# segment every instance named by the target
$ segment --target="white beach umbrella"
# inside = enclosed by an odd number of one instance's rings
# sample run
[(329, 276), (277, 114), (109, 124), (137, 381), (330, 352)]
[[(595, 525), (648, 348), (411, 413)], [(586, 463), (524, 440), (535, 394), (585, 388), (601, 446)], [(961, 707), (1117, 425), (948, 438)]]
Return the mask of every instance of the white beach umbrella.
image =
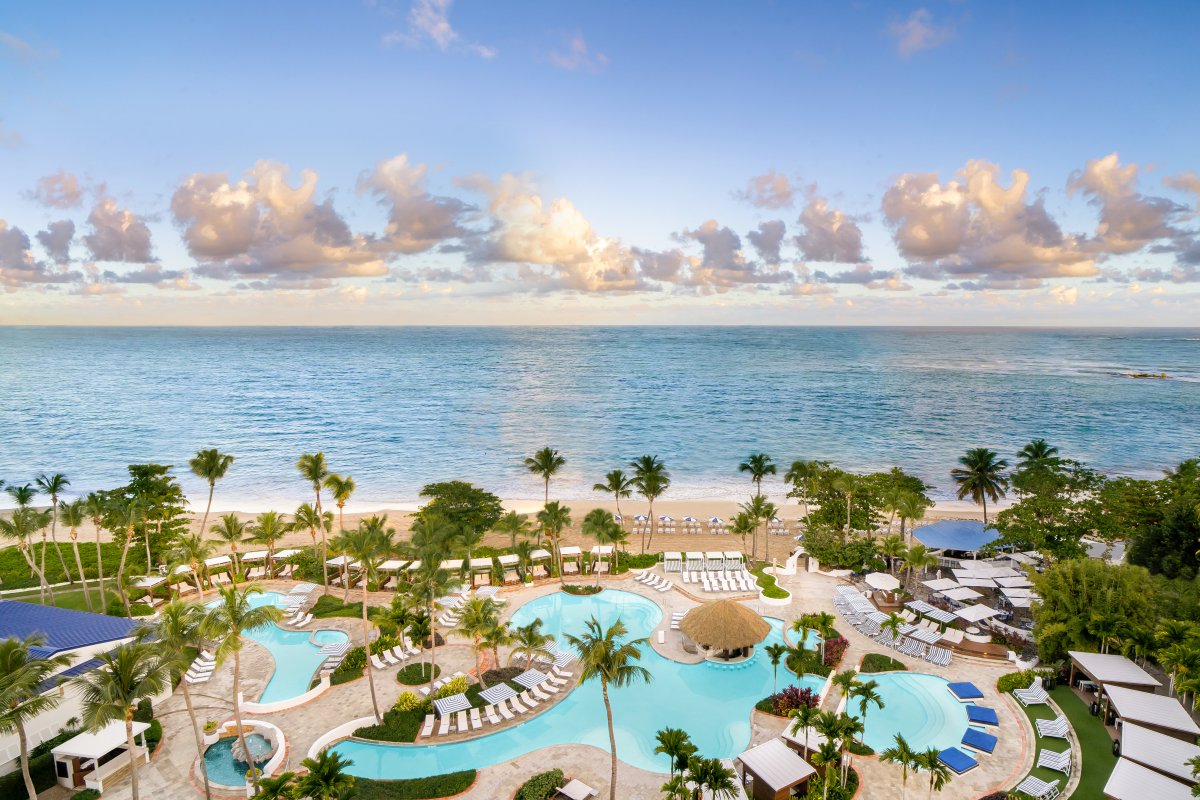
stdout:
[(724, 521), (718, 517), (710, 517), (708, 521), (711, 524), (723, 524)]
[(894, 591), (900, 587), (900, 581), (889, 573), (874, 572), (866, 575), (864, 579), (867, 584), (875, 589), (883, 591)]

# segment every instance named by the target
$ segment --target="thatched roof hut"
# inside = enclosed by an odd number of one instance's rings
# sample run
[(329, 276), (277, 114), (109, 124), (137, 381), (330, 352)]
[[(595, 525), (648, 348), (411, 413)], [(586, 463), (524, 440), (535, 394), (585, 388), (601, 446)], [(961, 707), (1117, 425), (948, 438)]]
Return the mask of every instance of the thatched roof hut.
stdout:
[(750, 647), (762, 641), (770, 631), (770, 625), (754, 611), (732, 600), (715, 600), (693, 609), (684, 616), (680, 623), (680, 630), (693, 641), (708, 648), (724, 651), (734, 651)]

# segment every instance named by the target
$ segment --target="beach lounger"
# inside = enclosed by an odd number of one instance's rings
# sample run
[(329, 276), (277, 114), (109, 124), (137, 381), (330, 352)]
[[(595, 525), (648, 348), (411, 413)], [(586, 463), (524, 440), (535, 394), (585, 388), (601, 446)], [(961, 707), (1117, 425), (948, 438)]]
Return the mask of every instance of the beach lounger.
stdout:
[(471, 729), (481, 729), (483, 725), (479, 710), (478, 708), (471, 708), (469, 714)]
[(666, 631), (662, 630), (658, 630), (658, 644), (662, 645), (665, 644)]
[(558, 684), (556, 684), (552, 679), (548, 679), (538, 686), (540, 688), (545, 690), (543, 691), (553, 694), (557, 694), (561, 690)]
[(1038, 753), (1037, 766), (1040, 768), (1045, 768), (1061, 772), (1069, 776), (1071, 771), (1071, 753), (1070, 749), (1062, 752), (1055, 752), (1047, 749), (1043, 749)]
[(294, 627), (300, 628), (304, 628), (312, 622), (314, 617), (312, 613), (306, 613), (302, 621)]
[(568, 800), (585, 800), (589, 798), (598, 796), (598, 791), (576, 779), (572, 779), (565, 785), (557, 790), (554, 796), (556, 798), (568, 798)]
[(530, 688), (528, 691), (538, 700), (542, 702), (546, 702), (552, 699), (549, 695), (542, 691), (541, 686), (539, 685)]
[(449, 733), (451, 720), (449, 715), (440, 717), (437, 733), (438, 736), (443, 736)]
[(519, 695), (507, 699), (507, 701), (515, 713), (520, 714), (526, 713), (529, 709), (520, 702)]
[(457, 712), (455, 722), (456, 726), (455, 731), (459, 733), (463, 733), (468, 731), (468, 716), (466, 710)]
[(433, 714), (428, 714), (425, 718), (423, 727), (421, 733), (421, 737), (427, 737), (431, 735), (433, 730), (436, 718)]
[(514, 718), (514, 714), (509, 708), (506, 701), (501, 701), (496, 704), (496, 708), (503, 720), (511, 720)]
[(1065, 717), (1060, 716), (1053, 720), (1039, 719), (1035, 720), (1038, 735), (1043, 737), (1068, 739), (1070, 727), (1068, 722)]
[(971, 750), (987, 754), (993, 753), (998, 741), (997, 736), (968, 727), (962, 739), (962, 745)]
[(494, 725), (497, 725), (501, 723), (501, 719), (497, 714), (495, 705), (489, 705), (484, 708), (485, 715), (490, 723)]
[(1059, 796), (1059, 780), (1045, 782), (1033, 776), (1029, 776), (1016, 787), (1016, 791), (1027, 795), (1038, 800), (1053, 800)]
[(573, 677), (573, 673), (568, 670), (564, 670), (557, 666), (551, 667), (551, 672), (555, 675), (565, 680)]
[(968, 716), (968, 721), (972, 724), (979, 724), (995, 726), (999, 725), (998, 716), (995, 710), (991, 708), (970, 704), (965, 705)]
[(938, 755), (938, 759), (955, 773), (961, 775), (973, 769), (978, 766), (978, 762), (964, 751), (954, 747), (940, 751)]
[(408, 654), (401, 645), (397, 645), (385, 653), (386, 658), (390, 663), (399, 664), (404, 662), (408, 658)]
[(386, 669), (388, 666), (378, 655), (372, 654), (369, 658), (371, 664), (375, 669), (380, 670)]
[(658, 586), (657, 589), (660, 593), (664, 593), (671, 590), (673, 587), (673, 583), (670, 581), (666, 581), (666, 582)]
[(1025, 706), (1049, 704), (1049, 696), (1044, 690), (1040, 689), (1034, 691), (1026, 690), (1014, 690), (1013, 695)]
[(533, 708), (540, 704), (539, 702), (535, 697), (531, 695), (530, 690), (527, 690), (519, 695), (518, 694), (518, 699), (526, 706), (529, 708)]
[(977, 699), (983, 698), (983, 694), (973, 683), (967, 682), (955, 682), (947, 685), (948, 690), (961, 702), (968, 702)]

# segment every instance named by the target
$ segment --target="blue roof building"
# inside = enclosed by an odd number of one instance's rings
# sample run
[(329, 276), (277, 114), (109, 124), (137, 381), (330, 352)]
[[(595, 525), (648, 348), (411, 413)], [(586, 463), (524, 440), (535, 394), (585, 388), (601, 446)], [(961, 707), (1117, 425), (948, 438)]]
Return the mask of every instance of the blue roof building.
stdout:
[(985, 527), (982, 522), (970, 520), (942, 520), (913, 530), (913, 537), (930, 549), (976, 552), (990, 544), (999, 537), (999, 532), (994, 528), (989, 526)]
[(133, 636), (133, 630), (138, 624), (133, 620), (24, 602), (0, 600), (0, 639), (14, 637), (23, 639), (34, 633), (44, 634), (47, 640), (45, 646), (37, 648), (38, 655), (45, 656), (108, 643), (115, 643)]

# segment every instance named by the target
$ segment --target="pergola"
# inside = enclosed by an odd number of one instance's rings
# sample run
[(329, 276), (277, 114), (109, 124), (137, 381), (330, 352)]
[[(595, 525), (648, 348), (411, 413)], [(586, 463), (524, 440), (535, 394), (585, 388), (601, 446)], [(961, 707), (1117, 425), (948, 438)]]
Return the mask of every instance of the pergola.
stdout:
[(582, 552), (580, 546), (562, 546), (559, 551), (560, 560), (562, 561), (561, 568), (564, 574), (575, 574), (581, 572)]
[[(59, 784), (70, 789), (78, 788), (80, 780), (82, 785), (98, 792), (103, 792), (103, 782), (130, 762), (124, 722), (113, 721), (96, 731), (82, 733), (54, 747), (51, 751), (54, 757)], [(132, 726), (137, 757), (149, 763), (149, 755), (144, 736), (145, 731), (150, 727), (148, 723), (133, 721)]]
[(1110, 775), (1104, 789), (1104, 797), (1114, 800), (1191, 800), (1192, 796), (1190, 786), (1163, 775), (1126, 758), (1120, 758)]
[(1161, 682), (1131, 660), (1121, 655), (1096, 653), (1077, 651), (1068, 651), (1071, 662), (1070, 684), (1075, 685), (1076, 671), (1081, 672), (1104, 692), (1111, 686), (1123, 687), (1152, 693), (1156, 687), (1161, 686)]
[(490, 584), (493, 567), (492, 559), (481, 557), (479, 558), (472, 558), (468, 563), (472, 586)]
[(499, 563), (503, 572), (503, 583), (516, 583), (520, 581), (520, 577), (517, 572), (520, 560), (518, 556), (514, 554), (506, 554), (496, 557)]
[(546, 567), (536, 562), (547, 562), (551, 560), (551, 555), (549, 551), (541, 548), (532, 551), (529, 557), (533, 570), (541, 570), (544, 574), (548, 575)]
[(817, 771), (779, 738), (769, 740), (742, 753), (737, 759), (742, 765), (744, 774), (749, 777), (748, 786), (754, 800), (785, 800), (791, 796), (793, 789), (805, 784)]
[(1200, 734), (1200, 728), (1177, 699), (1144, 691), (1111, 685), (1106, 688), (1105, 720), (1107, 721), (1109, 708), (1125, 724), (1134, 723), (1171, 737), (1193, 743)]
[(1156, 771), (1174, 779), (1191, 785), (1196, 782), (1189, 762), (1200, 756), (1200, 746), (1187, 741), (1183, 741), (1132, 723), (1122, 725), (1120, 733), (1120, 756)]

